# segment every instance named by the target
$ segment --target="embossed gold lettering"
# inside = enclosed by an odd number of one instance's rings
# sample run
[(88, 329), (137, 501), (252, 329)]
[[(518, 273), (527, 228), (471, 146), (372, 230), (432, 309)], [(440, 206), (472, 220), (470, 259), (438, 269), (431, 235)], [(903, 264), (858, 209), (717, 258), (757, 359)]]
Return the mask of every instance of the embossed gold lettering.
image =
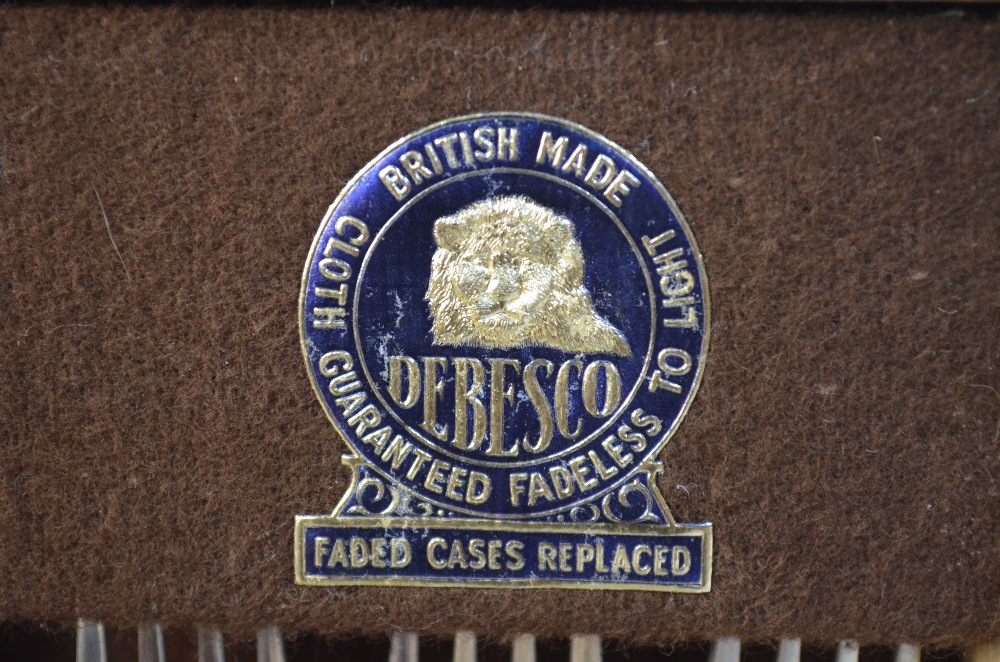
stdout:
[(497, 159), (503, 161), (516, 161), (518, 158), (518, 129), (514, 127), (499, 127), (497, 135)]
[(568, 146), (568, 138), (563, 136), (553, 141), (552, 133), (547, 131), (542, 133), (538, 150), (536, 157), (536, 163), (541, 164), (550, 163), (553, 168), (559, 168), (564, 157), (564, 153)]
[(509, 479), (509, 492), (512, 506), (519, 506), (521, 497), (526, 492), (525, 483), (528, 479), (528, 474), (515, 472), (510, 474)]
[(475, 570), (481, 570), (486, 567), (487, 561), (485, 550), (485, 541), (481, 539), (474, 539), (469, 540), (468, 547), (469, 556), (473, 559), (468, 566)]
[[(630, 419), (633, 424), (641, 429), (645, 430), (645, 434), (650, 437), (654, 437), (659, 434), (662, 429), (662, 420), (658, 417), (651, 414), (647, 414), (642, 408), (637, 408), (631, 414)], [(642, 452), (646, 446), (640, 447), (634, 444), (633, 449), (636, 452)]]
[(328, 388), (331, 394), (336, 395), (343, 395), (354, 391), (361, 388), (361, 384), (357, 377), (356, 372), (352, 370), (345, 373), (333, 377), (328, 384)]
[(592, 545), (584, 543), (576, 544), (576, 572), (581, 573), (583, 572), (587, 564), (594, 561), (595, 557), (595, 550)]
[(523, 542), (515, 540), (511, 540), (505, 544), (504, 549), (508, 559), (506, 563), (507, 569), (514, 571), (521, 570), (525, 565), (525, 559), (523, 554), (524, 546)]
[(445, 491), (445, 495), (450, 498), (457, 501), (463, 501), (463, 495), (458, 490), (465, 485), (465, 478), (468, 473), (467, 470), (457, 467), (453, 467), (448, 479)]
[(404, 538), (395, 538), (390, 541), (390, 567), (395, 568), (402, 568), (408, 566), (411, 560), (412, 556), (410, 543)]
[(570, 459), (568, 463), (570, 469), (581, 491), (587, 491), (597, 486), (599, 482), (597, 479), (587, 476), (590, 472), (590, 467), (586, 465), (586, 456), (581, 456)]
[(439, 426), (436, 421), (436, 408), (438, 396), (442, 394), (445, 386), (444, 381), (438, 379), (438, 369), (447, 369), (446, 359), (437, 357), (425, 357), (423, 361), (424, 365), (424, 417), (421, 427), (434, 436), (442, 440), (446, 440), (448, 435), (448, 425)]
[[(335, 230), (338, 235), (346, 237), (350, 234), (347, 229), (351, 228), (355, 231), (353, 236), (348, 239), (349, 243), (357, 247), (363, 246), (369, 239), (370, 233), (366, 224), (358, 218), (346, 215), (338, 218), (335, 225)], [(353, 255), (359, 254), (354, 251)]]
[(443, 493), (443, 487), (441, 484), (445, 479), (445, 470), (449, 469), (451, 465), (439, 459), (433, 459), (426, 478), (424, 482), (424, 487), (429, 490), (438, 494)]
[(570, 543), (559, 543), (558, 548), (559, 552), (558, 556), (559, 564), (559, 570), (563, 572), (571, 572), (572, 568), (570, 562), (572, 555), (573, 545)]
[(492, 570), (498, 570), (502, 568), (500, 561), (503, 544), (501, 540), (490, 540), (488, 546), (488, 567)]
[(343, 539), (338, 538), (334, 544), (331, 550), (330, 556), (327, 562), (326, 567), (331, 569), (335, 568), (339, 565), (345, 569), (349, 567), (349, 563), (346, 545)]
[(403, 439), (400, 435), (396, 435), (393, 440), (381, 455), (381, 459), (385, 462), (390, 463), (393, 470), (399, 469), (398, 468), (413, 449), (412, 445)]
[(488, 498), (491, 492), (491, 483), (488, 476), (482, 472), (474, 471), (470, 471), (465, 498), (467, 503), (476, 505), (484, 503)]
[(423, 450), (417, 448), (413, 448), (414, 459), (409, 470), (407, 472), (406, 477), (410, 480), (414, 480), (425, 462), (431, 459), (431, 456)]
[(393, 165), (388, 165), (381, 169), (378, 176), (381, 181), (397, 201), (401, 201), (409, 194), (412, 189), (411, 182), (402, 172), (399, 168)]
[[(420, 395), (420, 367), (416, 360), (410, 357), (402, 356), (394, 356), (389, 358), (389, 382), (388, 391), (393, 400), (401, 407), (408, 409), (415, 405)], [(407, 392), (406, 396), (402, 398), (402, 386), (404, 366), (406, 372)]]
[(352, 272), (352, 267), (345, 261), (338, 258), (324, 258), (319, 263), (319, 270), (322, 276), (328, 279), (338, 281), (344, 281), (350, 279)]
[(365, 540), (357, 538), (351, 538), (349, 547), (350, 557), (350, 564), (352, 568), (363, 568), (368, 565), (368, 547)]
[(691, 356), (685, 350), (674, 348), (662, 349), (658, 354), (657, 361), (658, 370), (653, 372), (649, 380), (649, 392), (655, 392), (661, 389), (665, 389), (678, 394), (683, 390), (681, 385), (671, 381), (666, 377), (671, 376), (676, 377), (686, 375), (691, 369), (693, 364)]
[[(614, 365), (608, 361), (600, 360), (588, 365), (584, 372), (583, 379), (583, 402), (586, 409), (592, 416), (604, 418), (610, 415), (617, 407), (621, 399), (621, 382), (619, 374)], [(604, 396), (602, 404), (598, 407), (597, 398), (597, 391), (600, 372), (603, 372)]]
[(330, 551), (329, 547), (330, 539), (326, 537), (317, 536), (314, 541), (314, 561), (315, 565), (322, 567), (323, 563), (322, 560)]
[(651, 257), (655, 257), (658, 252), (659, 246), (674, 238), (676, 234), (674, 230), (666, 230), (652, 239), (648, 236), (645, 235), (640, 239), (647, 252)]
[(324, 307), (314, 307), (312, 313), (314, 317), (313, 322), (314, 328), (335, 328), (342, 329), (347, 328), (344, 319), (347, 310), (341, 307), (330, 308)]
[(550, 477), (552, 481), (555, 492), (559, 499), (565, 499), (573, 495), (575, 491), (575, 485), (573, 481), (572, 475), (565, 467), (559, 466), (554, 466), (549, 469)]
[(587, 455), (596, 470), (598, 475), (601, 480), (606, 480), (618, 474), (619, 470), (614, 465), (606, 466), (600, 459), (596, 451), (594, 450), (590, 450)]
[(352, 416), (348, 418), (348, 425), (353, 426), (357, 435), (360, 436), (364, 434), (366, 430), (373, 429), (379, 425), (382, 419), (381, 413), (372, 404), (368, 404), (363, 408)]
[(346, 283), (343, 283), (335, 289), (320, 287), (318, 286), (314, 288), (314, 294), (320, 298), (327, 298), (336, 300), (340, 305), (342, 307), (346, 305), (349, 288)]
[(457, 169), (460, 165), (454, 148), (454, 144), (458, 139), (457, 133), (452, 133), (440, 137), (434, 140), (434, 144), (439, 147), (444, 151), (448, 166), (453, 169)]
[(373, 538), (371, 541), (371, 552), (370, 557), (372, 568), (383, 568), (387, 567), (387, 539), (383, 538)]
[(616, 547), (612, 562), (611, 569), (612, 574), (627, 574), (631, 573), (631, 565), (629, 555), (626, 549), (623, 545), (619, 544)]
[(424, 165), (423, 157), (419, 151), (411, 150), (400, 155), (399, 159), (414, 185), (420, 185), (424, 180), (432, 178), (434, 174), (431, 170)]
[(473, 131), (473, 139), (476, 145), (479, 149), (475, 151), (475, 158), (481, 162), (487, 162), (493, 159), (496, 153), (494, 142), (495, 130), (491, 127), (479, 127)]
[(681, 576), (686, 574), (690, 571), (692, 560), (691, 552), (685, 546), (675, 546), (672, 551), (671, 558), (671, 574), (675, 576)]
[(623, 197), (639, 186), (640, 180), (633, 174), (627, 170), (622, 169), (611, 181), (607, 187), (603, 192), (603, 196), (616, 207), (621, 207), (623, 203)]
[(335, 361), (340, 362), (342, 369), (349, 370), (353, 367), (353, 360), (348, 352), (341, 350), (335, 350), (323, 354), (318, 362), (319, 369), (321, 374), (326, 377), (336, 376), (340, 370), (334, 365), (332, 365)]
[(447, 543), (443, 538), (435, 537), (428, 542), (426, 550), (428, 563), (433, 568), (439, 570), (444, 569), (447, 564), (447, 560), (442, 560), (437, 557), (436, 550), (447, 548)]
[(584, 178), (585, 183), (595, 188), (602, 188), (608, 185), (614, 178), (617, 173), (617, 169), (612, 159), (600, 153), (595, 159)]
[(640, 544), (633, 548), (632, 557), (632, 568), (634, 573), (638, 575), (644, 576), (649, 574), (651, 569), (650, 565), (642, 563), (642, 555), (645, 554), (652, 557), (652, 550), (648, 545)]
[(556, 566), (557, 549), (554, 544), (546, 542), (541, 542), (538, 546), (538, 569), (556, 571)]
[(573, 369), (580, 375), (584, 370), (581, 362), (574, 359), (563, 363), (559, 369), (557, 376), (555, 396), (555, 407), (557, 424), (560, 434), (566, 439), (576, 439), (582, 431), (582, 421), (578, 419), (575, 428), (571, 432), (568, 418), (569, 414), (569, 393), (570, 387), (569, 382)]
[(489, 359), (491, 374), (490, 442), (485, 455), (500, 457), (510, 457), (518, 455), (518, 447), (516, 443), (509, 449), (503, 449), (504, 408), (505, 402), (514, 403), (514, 387), (506, 388), (505, 379), (505, 371), (509, 367), (520, 373), (520, 361), (511, 359)]
[(656, 545), (654, 551), (653, 572), (655, 576), (668, 576), (668, 569), (670, 549), (669, 546), (664, 546)]
[(571, 171), (579, 178), (583, 178), (586, 167), (586, 160), (588, 151), (586, 145), (580, 143), (573, 150), (561, 169), (562, 173), (568, 173)]
[(450, 569), (458, 568), (465, 569), (468, 567), (468, 561), (462, 541), (458, 540), (454, 540), (452, 543), (447, 566)]
[[(622, 445), (618, 443), (616, 437), (608, 435), (602, 442), (602, 447), (619, 467), (624, 468), (633, 461), (633, 455), (624, 449)], [(621, 425), (618, 430), (624, 428), (633, 434), (637, 434), (641, 439), (643, 436), (633, 431), (625, 425)]]
[(554, 363), (545, 359), (534, 359), (526, 365), (523, 376), (525, 390), (538, 415), (540, 426), (539, 438), (535, 442), (531, 442), (526, 434), (522, 443), (523, 447), (530, 453), (538, 454), (546, 450), (551, 442), (553, 431), (553, 418), (551, 408), (544, 392), (538, 380), (537, 372), (538, 368), (544, 368), (546, 376), (550, 376), (554, 369)]
[(534, 505), (540, 499), (544, 499), (548, 501), (555, 501), (554, 495), (543, 475), (539, 473), (532, 472), (529, 477), (529, 484), (527, 501), (529, 506)]
[[(455, 358), (454, 362), (455, 372), (455, 423), (453, 445), (462, 450), (477, 450), (486, 437), (487, 421), (485, 408), (480, 398), (485, 382), (483, 363), (475, 358)], [(468, 408), (471, 404), (472, 410), (473, 435), (470, 441), (468, 435)], [(468, 383), (471, 370), (472, 384)]]

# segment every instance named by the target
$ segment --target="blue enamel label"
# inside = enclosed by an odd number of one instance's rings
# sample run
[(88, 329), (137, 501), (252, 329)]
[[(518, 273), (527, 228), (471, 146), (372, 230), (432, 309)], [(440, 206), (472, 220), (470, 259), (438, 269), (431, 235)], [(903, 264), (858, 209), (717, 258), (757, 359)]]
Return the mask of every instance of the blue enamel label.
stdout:
[[(660, 453), (686, 413), (700, 380), (707, 348), (708, 300), (703, 264), (689, 229), (664, 187), (630, 153), (578, 125), (538, 115), (500, 113), (453, 119), (424, 129), (389, 148), (352, 181), (330, 209), (315, 238), (304, 273), (299, 315), (303, 351), (314, 388), (324, 409), (351, 452), (344, 460), (353, 470), (352, 486), (331, 517), (299, 517), (296, 535), (297, 579), (306, 584), (366, 583), (486, 586), (493, 581), (514, 581), (513, 586), (611, 587), (706, 591), (710, 582), (711, 526), (676, 525), (656, 486)], [(516, 550), (522, 562), (477, 565), (492, 546)]]

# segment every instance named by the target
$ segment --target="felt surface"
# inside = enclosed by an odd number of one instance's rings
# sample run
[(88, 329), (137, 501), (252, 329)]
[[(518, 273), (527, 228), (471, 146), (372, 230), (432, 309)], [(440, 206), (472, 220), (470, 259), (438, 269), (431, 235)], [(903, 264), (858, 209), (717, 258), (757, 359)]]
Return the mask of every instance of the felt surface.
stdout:
[[(731, 635), (951, 643), (1000, 636), (1000, 441), (1000, 184), (1000, 29), (994, 16), (876, 11), (768, 12), (661, 8), (578, 11), (421, 8), (250, 9), (40, 6), (0, 8), (0, 577), (0, 618), (70, 620), (81, 614), (120, 626), (157, 618), (169, 625), (211, 621), (240, 636), (269, 621), (289, 632), (376, 633), (402, 626), (436, 634), (470, 627), (485, 636), (594, 632), (636, 643)], [(666, 184), (684, 210), (705, 256), (712, 296), (712, 342), (704, 385), (679, 433), (666, 449), (663, 491), (678, 520), (715, 522), (715, 585), (709, 596), (598, 592), (306, 588), (292, 584), (293, 515), (329, 512), (347, 484), (341, 444), (311, 391), (297, 341), (296, 306), (302, 264), (325, 209), (354, 172), (397, 137), (441, 118), (490, 108), (546, 112), (583, 123), (635, 152)]]

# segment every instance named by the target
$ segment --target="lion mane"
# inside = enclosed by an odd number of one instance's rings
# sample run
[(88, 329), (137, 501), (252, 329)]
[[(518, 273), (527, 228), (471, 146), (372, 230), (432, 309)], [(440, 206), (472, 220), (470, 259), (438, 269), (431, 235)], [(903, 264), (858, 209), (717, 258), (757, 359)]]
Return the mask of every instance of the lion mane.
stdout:
[(435, 222), (434, 233), (436, 244), (426, 298), (431, 309), (434, 345), (462, 345), (487, 348), (544, 346), (575, 353), (605, 353), (627, 357), (631, 352), (624, 335), (594, 310), (591, 297), (583, 284), (584, 258), (571, 221), (525, 196), (505, 196), (483, 199)]

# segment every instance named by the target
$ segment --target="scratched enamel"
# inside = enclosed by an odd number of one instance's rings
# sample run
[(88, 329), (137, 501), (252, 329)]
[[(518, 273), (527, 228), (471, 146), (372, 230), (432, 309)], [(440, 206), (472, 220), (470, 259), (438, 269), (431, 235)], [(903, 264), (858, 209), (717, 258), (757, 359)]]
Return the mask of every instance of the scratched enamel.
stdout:
[[(665, 188), (628, 152), (587, 129), (562, 120), (530, 114), (496, 113), (455, 119), (433, 125), (390, 147), (359, 173), (330, 208), (317, 233), (305, 268), (299, 313), (303, 352), (315, 391), (330, 420), (353, 452), (354, 484), (339, 513), (360, 515), (456, 517), (560, 523), (673, 522), (655, 487), (658, 455), (685, 415), (699, 384), (707, 348), (708, 302), (704, 268), (691, 232)], [(700, 586), (707, 544), (678, 554), (693, 554), (697, 577), (685, 569), (686, 585)], [(545, 558), (539, 541), (533, 539), (532, 559)], [(328, 549), (325, 542), (305, 550), (314, 556)], [(587, 557), (591, 543), (577, 542)], [(647, 552), (640, 541), (637, 560)]]

